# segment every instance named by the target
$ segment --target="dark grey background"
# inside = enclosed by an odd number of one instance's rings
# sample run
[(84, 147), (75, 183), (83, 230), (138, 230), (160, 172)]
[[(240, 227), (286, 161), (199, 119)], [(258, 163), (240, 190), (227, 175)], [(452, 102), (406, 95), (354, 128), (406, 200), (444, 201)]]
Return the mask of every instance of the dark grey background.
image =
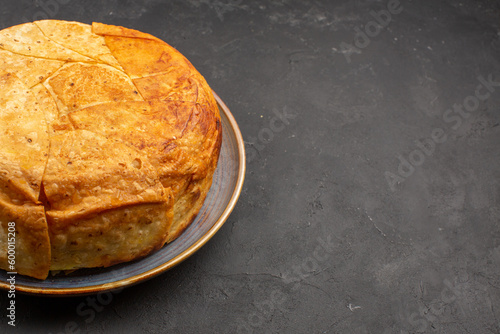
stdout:
[[(167, 273), (111, 296), (54, 299), (17, 296), (17, 328), (6, 326), (6, 294), (1, 292), (0, 328), (12, 333), (346, 333), (500, 333), (500, 2), (491, 0), (401, 1), (402, 13), (393, 14), (386, 27), (378, 31), (371, 11), (386, 10), (390, 0), (312, 1), (243, 1), (239, 0), (139, 1), (16, 0), (0, 2), (0, 20), (2, 27), (45, 17), (86, 22), (98, 21), (142, 30), (166, 40), (187, 56), (231, 109), (245, 137), (248, 161), (246, 180), (239, 202), (223, 228), (193, 257)], [(481, 77), (498, 83), (477, 106), (474, 94)], [(464, 104), (471, 110), (467, 118), (447, 109)], [(364, 40), (356, 34), (368, 28), (371, 35)], [(276, 122), (275, 115), (286, 113), (286, 123)], [(441, 142), (428, 144), (434, 132)]]

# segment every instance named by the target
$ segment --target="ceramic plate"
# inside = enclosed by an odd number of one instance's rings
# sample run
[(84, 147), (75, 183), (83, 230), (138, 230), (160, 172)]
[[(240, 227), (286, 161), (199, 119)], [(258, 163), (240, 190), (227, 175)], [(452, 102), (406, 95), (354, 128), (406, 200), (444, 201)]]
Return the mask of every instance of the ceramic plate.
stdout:
[[(245, 154), (243, 140), (236, 121), (223, 101), (214, 93), (220, 109), (223, 132), (223, 139), (219, 162), (213, 178), (213, 183), (202, 208), (195, 220), (181, 236), (158, 251), (140, 260), (126, 263), (108, 268), (88, 269), (77, 270), (73, 274), (52, 276), (43, 281), (20, 275), (16, 275), (16, 290), (23, 293), (42, 295), (59, 295), (57, 296), (92, 294), (121, 288), (142, 282), (170, 269), (185, 260), (203, 246), (222, 226), (233, 209), (241, 192), (245, 173)], [(0, 270), (0, 288), (9, 289), (6, 271)]]

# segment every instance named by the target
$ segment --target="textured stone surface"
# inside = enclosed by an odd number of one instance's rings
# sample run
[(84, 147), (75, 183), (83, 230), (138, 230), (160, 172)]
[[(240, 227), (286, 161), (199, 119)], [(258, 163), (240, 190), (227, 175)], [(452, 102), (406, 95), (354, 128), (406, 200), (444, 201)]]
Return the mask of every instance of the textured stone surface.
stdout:
[[(188, 57), (232, 110), (245, 137), (248, 161), (246, 183), (233, 214), (215, 237), (189, 260), (158, 277), (110, 296), (53, 299), (17, 295), (17, 328), (7, 326), (6, 311), (1, 311), (0, 327), (10, 333), (302, 333), (500, 333), (500, 3), (492, 0), (401, 1), (399, 6), (391, 7), (392, 1), (243, 1), (239, 0), (139, 1), (2, 1), (0, 20), (2, 27), (45, 17), (86, 22), (98, 21), (143, 30), (167, 41)], [(376, 26), (374, 14), (389, 8), (393, 14), (380, 17), (385, 27)], [(6, 309), (6, 294), (2, 293), (0, 308)], [(364, 39), (357, 31), (369, 31)], [(484, 88), (484, 80), (494, 82)]]

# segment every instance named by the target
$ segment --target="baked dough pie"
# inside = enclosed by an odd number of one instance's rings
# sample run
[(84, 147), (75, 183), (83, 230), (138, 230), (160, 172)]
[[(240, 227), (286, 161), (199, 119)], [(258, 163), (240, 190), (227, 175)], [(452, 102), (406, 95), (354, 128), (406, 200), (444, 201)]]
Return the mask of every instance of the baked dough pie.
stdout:
[[(222, 134), (219, 111), (211, 89), (201, 75), (184, 56), (160, 39), (135, 30), (98, 23), (90, 25), (74, 22), (46, 20), (10, 27), (0, 32), (0, 268), (44, 280), (51, 271), (108, 266), (143, 257), (178, 237), (193, 220), (199, 211), (210, 187), (219, 156)], [(8, 259), (9, 224), (15, 223), (15, 271), (10, 267)]]

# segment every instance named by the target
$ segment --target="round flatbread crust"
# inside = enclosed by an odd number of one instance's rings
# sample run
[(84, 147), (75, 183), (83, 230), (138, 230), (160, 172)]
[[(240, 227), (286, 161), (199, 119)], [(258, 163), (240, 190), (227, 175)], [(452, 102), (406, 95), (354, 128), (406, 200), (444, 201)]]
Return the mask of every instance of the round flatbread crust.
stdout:
[(220, 152), (222, 133), (219, 110), (211, 90), (203, 77), (186, 58), (171, 46), (156, 37), (131, 29), (99, 23), (88, 24), (54, 20), (44, 20), (12, 27), (0, 31), (0, 135), (0, 268), (11, 271), (7, 255), (9, 226), (15, 225), (17, 252), (16, 272), (44, 280), (51, 270), (72, 270), (80, 268), (103, 267), (144, 257), (179, 236), (196, 217), (210, 188)]

